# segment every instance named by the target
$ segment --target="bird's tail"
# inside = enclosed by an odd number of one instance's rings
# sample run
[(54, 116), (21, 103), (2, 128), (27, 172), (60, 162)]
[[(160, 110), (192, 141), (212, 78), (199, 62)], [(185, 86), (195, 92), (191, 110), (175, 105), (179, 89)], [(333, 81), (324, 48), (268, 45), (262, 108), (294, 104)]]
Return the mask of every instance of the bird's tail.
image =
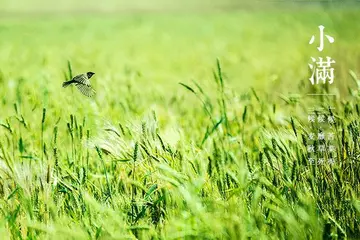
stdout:
[(73, 81), (69, 80), (71, 81), (67, 81), (63, 82), (62, 86), (65, 88), (66, 87), (73, 83)]

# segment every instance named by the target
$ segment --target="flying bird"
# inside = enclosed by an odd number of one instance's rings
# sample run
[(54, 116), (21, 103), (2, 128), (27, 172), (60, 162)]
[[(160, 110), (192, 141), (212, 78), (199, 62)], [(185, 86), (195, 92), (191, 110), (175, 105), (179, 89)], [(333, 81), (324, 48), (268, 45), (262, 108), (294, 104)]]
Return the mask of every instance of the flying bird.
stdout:
[(96, 92), (92, 87), (89, 79), (96, 73), (90, 72), (85, 73), (87, 74), (80, 74), (71, 79), (71, 80), (63, 82), (63, 85), (62, 85), (64, 88), (72, 84), (76, 84), (75, 85), (79, 90), (82, 94), (88, 97), (92, 97), (94, 96)]

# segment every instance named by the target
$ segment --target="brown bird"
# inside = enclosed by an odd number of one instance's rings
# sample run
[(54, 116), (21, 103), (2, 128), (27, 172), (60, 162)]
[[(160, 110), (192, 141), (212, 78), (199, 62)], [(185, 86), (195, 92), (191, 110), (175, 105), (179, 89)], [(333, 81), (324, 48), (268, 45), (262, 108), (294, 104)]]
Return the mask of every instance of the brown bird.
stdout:
[(71, 80), (63, 82), (63, 85), (62, 85), (64, 88), (72, 84), (76, 84), (74, 85), (79, 89), (82, 94), (88, 97), (93, 97), (96, 93), (96, 92), (92, 87), (89, 79), (96, 73), (90, 72), (85, 73), (87, 74), (80, 74), (71, 79)]

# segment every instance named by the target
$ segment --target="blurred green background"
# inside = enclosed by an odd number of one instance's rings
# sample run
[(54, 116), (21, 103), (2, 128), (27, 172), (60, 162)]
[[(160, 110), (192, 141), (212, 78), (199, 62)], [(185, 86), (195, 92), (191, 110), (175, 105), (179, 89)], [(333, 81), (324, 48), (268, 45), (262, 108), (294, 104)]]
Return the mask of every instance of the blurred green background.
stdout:
[[(346, 84), (353, 84), (348, 70), (359, 73), (360, 59), (359, 24), (360, 16), (358, 6), (354, 3), (347, 5), (326, 2), (312, 3), (267, 2), (261, 1), (251, 3), (241, 2), (188, 2), (189, 6), (175, 2), (166, 2), (171, 8), (157, 2), (113, 1), (95, 2), (25, 2), (2, 1), (0, 24), (0, 62), (2, 103), (3, 115), (11, 114), (14, 102), (20, 101), (25, 111), (41, 110), (41, 106), (51, 105), (50, 111), (54, 111), (56, 117), (64, 117), (76, 110), (88, 115), (104, 116), (129, 119), (142, 114), (150, 105), (162, 110), (166, 116), (181, 117), (181, 109), (196, 102), (196, 98), (190, 98), (178, 83), (196, 81), (211, 95), (216, 92), (213, 83), (213, 70), (217, 59), (221, 61), (228, 92), (235, 95), (254, 87), (258, 91), (271, 94), (274, 99), (288, 93), (305, 94), (310, 91), (309, 70), (310, 57), (331, 56), (335, 61), (335, 79), (332, 91), (344, 97), (348, 95)], [(92, 82), (98, 93), (90, 108), (81, 95), (59, 87), (64, 80), (68, 62), (72, 65), (74, 74), (90, 71), (97, 73)], [(318, 52), (319, 28), (321, 24), (325, 26), (325, 33), (335, 37), (335, 43), (331, 44), (325, 41), (324, 52)], [(312, 34), (316, 36), (314, 45), (308, 45)], [(214, 7), (218, 5), (235, 4), (232, 8)], [(201, 123), (195, 119), (186, 118), (186, 122)], [(190, 110), (196, 112), (200, 106), (194, 105)], [(308, 88), (299, 92), (299, 85)], [(164, 9), (155, 11), (153, 7), (159, 7)], [(111, 12), (100, 11), (107, 7)], [(142, 12), (141, 7), (151, 10)], [(69, 108), (62, 108), (65, 103)]]
[[(360, 24), (354, 24), (360, 20), (359, 10), (352, 5), (337, 7), (325, 7), (324, 3), (308, 4), (310, 3), (268, 2), (269, 6), (263, 5), (263, 1), (248, 4), (235, 1), (227, 3), (238, 6), (228, 9), (214, 6), (218, 4), (225, 6), (226, 2), (188, 2), (189, 6), (174, 1), (165, 3), (128, 1), (120, 2), (113, 1), (95, 2), (37, 2), (1, 1), (2, 17), (0, 21), (0, 69), (4, 83), (3, 94), (3, 109), (12, 108), (11, 102), (19, 98), (30, 97), (23, 103), (40, 106), (48, 103), (55, 104), (67, 103), (71, 107), (75, 107), (68, 91), (58, 88), (65, 79), (64, 73), (70, 60), (75, 74), (91, 70), (97, 74), (92, 83), (99, 91), (96, 100), (100, 115), (118, 114), (114, 108), (123, 101), (122, 97), (128, 90), (127, 86), (132, 86), (134, 90), (142, 93), (142, 101), (156, 104), (168, 110), (167, 102), (174, 98), (182, 99), (188, 95), (179, 88), (178, 82), (198, 81), (210, 93), (214, 91), (212, 83), (214, 65), (217, 58), (221, 61), (230, 91), (240, 92), (255, 86), (258, 91), (272, 92), (274, 97), (291, 92), (300, 93), (294, 86), (301, 85), (310, 86), (308, 65), (311, 56), (330, 56), (338, 63), (334, 64), (336, 77), (333, 90), (346, 95), (345, 83), (350, 81), (349, 70), (358, 71), (360, 63), (360, 48), (358, 38)], [(320, 24), (325, 25), (325, 33), (335, 37), (335, 43), (331, 44), (325, 41), (325, 50), (321, 53), (317, 51)], [(29, 95), (12, 94), (19, 82)], [(146, 12), (139, 10), (141, 7), (153, 9), (157, 7), (165, 7), (160, 11), (150, 10)], [(314, 45), (307, 44), (312, 35), (317, 36)], [(108, 13), (101, 11), (102, 7), (113, 11)], [(173, 7), (171, 11), (166, 9), (166, 4)], [(115, 9), (133, 9), (120, 12)], [(203, 9), (213, 5), (211, 10)]]

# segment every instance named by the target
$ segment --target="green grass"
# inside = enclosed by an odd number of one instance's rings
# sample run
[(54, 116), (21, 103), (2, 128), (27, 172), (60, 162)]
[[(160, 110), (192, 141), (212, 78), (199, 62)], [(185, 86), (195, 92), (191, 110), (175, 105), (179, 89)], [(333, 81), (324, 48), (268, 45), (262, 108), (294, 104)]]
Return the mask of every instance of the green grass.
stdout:
[[(360, 176), (358, 132), (359, 128), (360, 45), (356, 35), (360, 30), (358, 9), (327, 12), (306, 10), (233, 12), (135, 14), (129, 15), (32, 16), (0, 19), (0, 235), (4, 239), (198, 239), (355, 239), (360, 237)], [(310, 165), (307, 159), (308, 134), (318, 126), (307, 123), (308, 107), (335, 107), (325, 115), (335, 117), (336, 147), (337, 162), (333, 165)], [(310, 56), (330, 56), (337, 61), (335, 84), (326, 88), (312, 87), (308, 78)], [(86, 71), (95, 72), (92, 82), (98, 93), (94, 99), (86, 98), (74, 88), (61, 88), (62, 82), (71, 76)], [(317, 52), (315, 45), (307, 45), (311, 35), (316, 34), (321, 23), (328, 34), (335, 37), (335, 43), (326, 47), (323, 53)], [(335, 97), (308, 97), (306, 93), (329, 93), (336, 93)]]

